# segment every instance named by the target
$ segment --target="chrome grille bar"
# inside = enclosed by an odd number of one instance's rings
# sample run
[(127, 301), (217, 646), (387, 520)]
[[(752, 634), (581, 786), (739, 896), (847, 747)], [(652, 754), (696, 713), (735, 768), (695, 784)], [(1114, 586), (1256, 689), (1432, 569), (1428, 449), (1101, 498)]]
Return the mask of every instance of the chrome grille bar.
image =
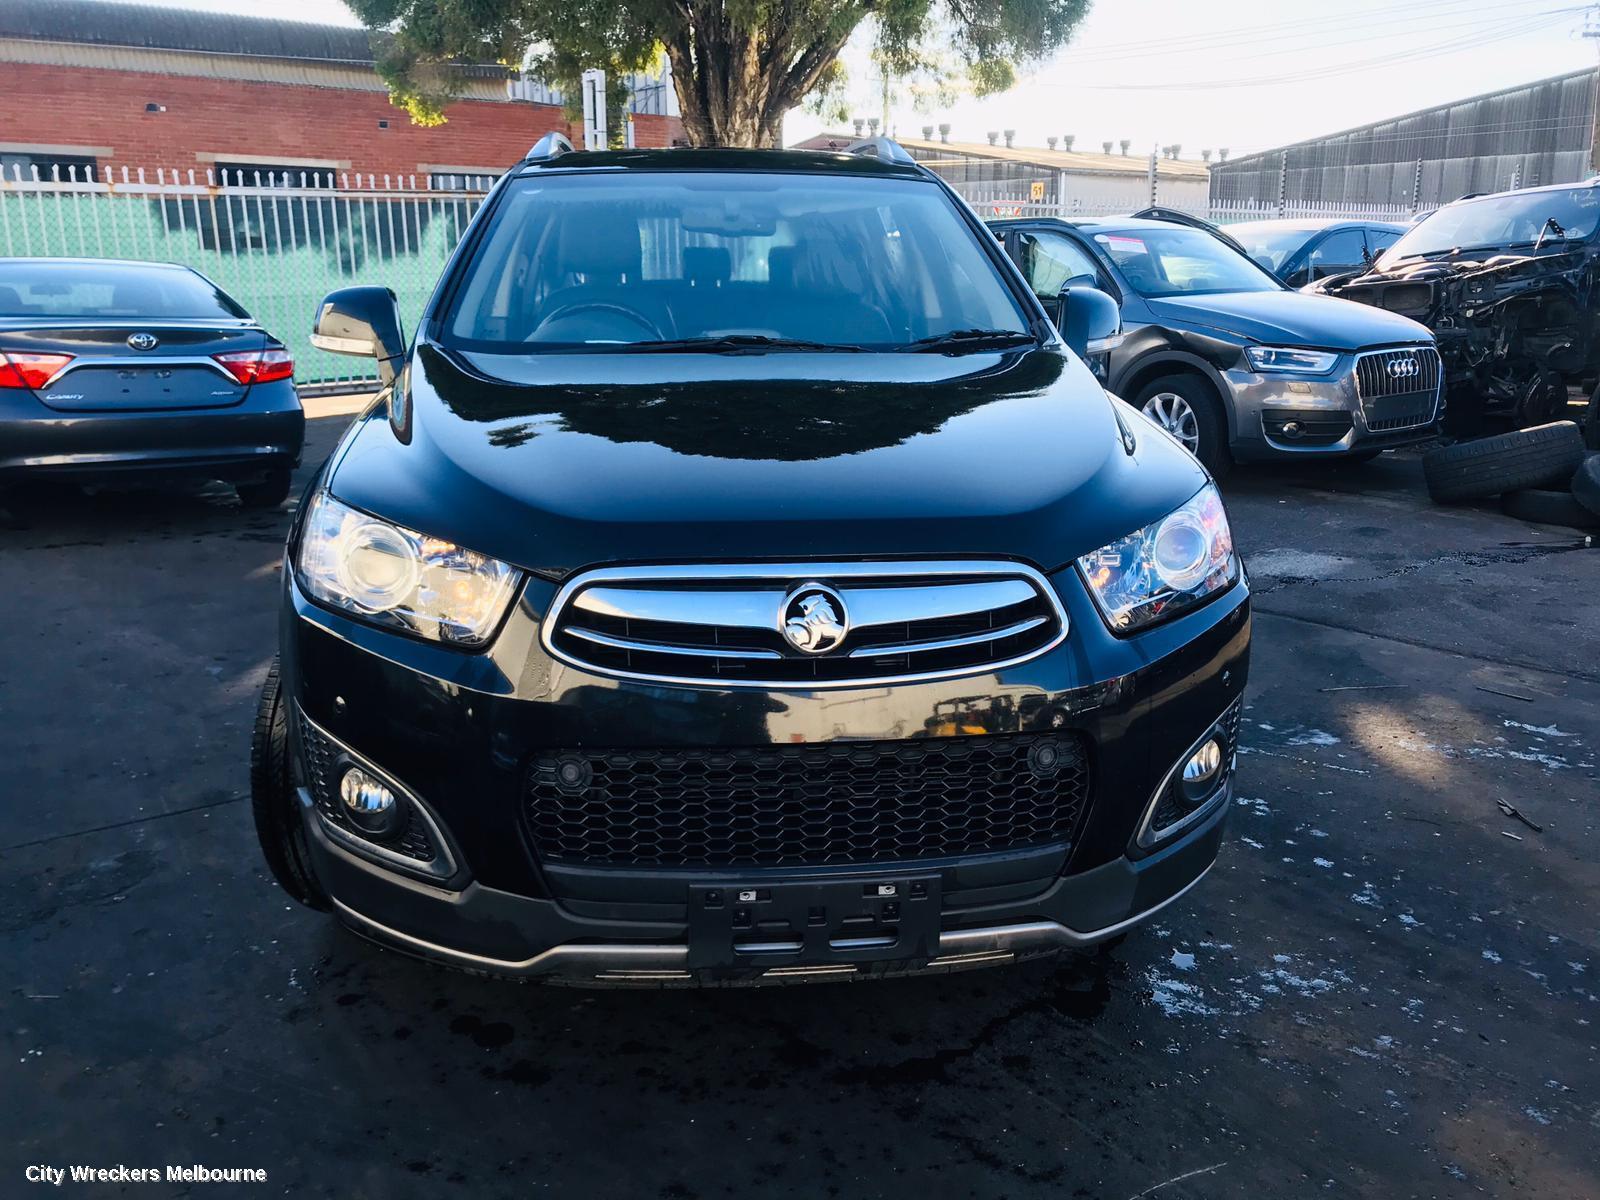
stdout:
[[(561, 587), (540, 629), (545, 649), (557, 660), (596, 674), (665, 683), (806, 690), (963, 675), (1011, 666), (1046, 652), (1066, 638), (1068, 619), (1051, 584), (1032, 566), (1005, 560), (762, 563), (598, 568), (577, 574)], [(796, 587), (816, 583), (833, 595), (847, 617), (847, 631), (821, 654), (808, 654), (785, 636), (785, 614)]]

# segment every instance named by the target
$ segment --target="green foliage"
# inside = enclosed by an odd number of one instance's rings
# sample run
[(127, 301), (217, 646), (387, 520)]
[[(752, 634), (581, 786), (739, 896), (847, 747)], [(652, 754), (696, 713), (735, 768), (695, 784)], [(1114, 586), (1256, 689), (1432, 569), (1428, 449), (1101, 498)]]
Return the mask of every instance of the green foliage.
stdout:
[[(869, 18), (887, 91), (892, 80), (910, 79), (912, 93), (930, 106), (949, 96), (961, 72), (978, 95), (1012, 86), (1017, 66), (1037, 62), (1067, 43), (1088, 10), (1090, 0), (593, 0), (580, 5), (567, 0), (347, 0), (357, 16), (380, 36), (380, 67), (394, 98), (419, 123), (438, 124), (448, 104), (460, 95), (465, 65), (490, 61), (525, 70), (571, 93), (585, 68), (603, 67), (614, 89), (626, 73), (648, 69), (668, 55), (687, 135), (694, 144), (767, 145), (775, 143), (784, 113), (811, 97), (819, 112), (838, 113), (845, 80), (837, 58), (852, 33)], [(625, 97), (613, 90), (610, 101), (620, 107)]]

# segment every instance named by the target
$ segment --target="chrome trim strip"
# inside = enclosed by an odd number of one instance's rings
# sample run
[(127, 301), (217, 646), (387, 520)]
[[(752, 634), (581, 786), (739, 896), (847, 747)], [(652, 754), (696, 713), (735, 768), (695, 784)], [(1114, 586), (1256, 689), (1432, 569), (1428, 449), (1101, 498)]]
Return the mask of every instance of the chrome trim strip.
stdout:
[[(1214, 809), (1215, 799), (1209, 800), (1179, 820), (1158, 830), (1149, 829), (1149, 825), (1163, 793), (1186, 762), (1226, 719), (1234, 704), (1243, 703), (1241, 696), (1235, 698), (1190, 746), (1179, 755), (1152, 794), (1141, 816), (1135, 837), (1135, 844), (1141, 849), (1149, 849), (1158, 842), (1192, 825)], [(1237, 754), (1237, 737), (1229, 760), (1227, 778), (1219, 794), (1230, 795)]]
[[(446, 947), (388, 927), (333, 897), (334, 909), (359, 932), (424, 955), (483, 970), (516, 975), (572, 974), (616, 979), (627, 972), (654, 979), (686, 977), (687, 945), (662, 944), (566, 944), (555, 946), (523, 960), (497, 959)], [(1019, 951), (1087, 946), (1105, 941), (1150, 918), (1177, 901), (1201, 882), (1214, 866), (1214, 859), (1188, 884), (1159, 903), (1110, 926), (1084, 933), (1050, 920), (941, 932), (938, 957), (929, 961), (928, 967), (1011, 957)], [(818, 971), (814, 968), (789, 966), (767, 970), (762, 977)], [(856, 970), (854, 964), (822, 964), (829, 971)]]
[[(605, 677), (724, 690), (757, 688), (772, 691), (812, 692), (949, 678), (1000, 670), (1032, 660), (1062, 644), (1070, 630), (1069, 618), (1053, 586), (1039, 570), (1022, 562), (1003, 560), (852, 561), (616, 566), (579, 571), (561, 586), (540, 626), (540, 644), (553, 659), (588, 673)], [(929, 576), (993, 583), (1023, 580), (1050, 608), (1059, 626), (1056, 635), (1037, 648), (1005, 660), (939, 671), (901, 673), (836, 680), (768, 680), (666, 675), (603, 668), (557, 649), (552, 638), (565, 610), (577, 594), (598, 584), (666, 582), (699, 583), (735, 580), (786, 580), (798, 584), (811, 579), (823, 580), (916, 578)], [(768, 615), (760, 628), (773, 628)], [(876, 589), (862, 589), (846, 595), (860, 595)], [(924, 589), (907, 588), (907, 594)]]
[(993, 629), (973, 634), (916, 643), (891, 643), (880, 646), (859, 648), (851, 652), (851, 658), (870, 658), (912, 653), (919, 653), (982, 643), (1020, 634), (1045, 623), (1047, 618), (1037, 617), (997, 629)]
[(622, 650), (669, 654), (696, 657), (782, 660), (782, 655), (775, 651), (756, 649), (741, 649), (729, 647), (704, 647), (619, 638), (574, 626), (567, 626), (565, 631), (573, 636), (592, 643)]
[[(680, 590), (588, 586), (571, 602), (574, 609), (620, 619), (774, 630), (773, 614), (779, 610), (788, 595), (787, 589), (725, 591), (721, 590)], [(854, 628), (956, 617), (1011, 606), (1034, 598), (1034, 587), (1021, 579), (1013, 579), (903, 588), (839, 588)]]
[(223, 365), (206, 356), (177, 356), (165, 357), (147, 352), (139, 357), (121, 356), (87, 356), (75, 357), (48, 379), (43, 386), (48, 387), (75, 371), (92, 368), (112, 368), (117, 369), (136, 368), (203, 367), (214, 371), (235, 384), (239, 382)]

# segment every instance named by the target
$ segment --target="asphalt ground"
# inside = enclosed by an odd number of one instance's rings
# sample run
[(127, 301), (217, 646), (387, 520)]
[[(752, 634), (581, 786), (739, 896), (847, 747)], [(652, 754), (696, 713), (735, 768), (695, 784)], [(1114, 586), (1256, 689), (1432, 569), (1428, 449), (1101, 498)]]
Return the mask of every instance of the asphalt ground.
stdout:
[[(1256, 642), (1237, 798), (1220, 861), (1206, 881), (1111, 954), (883, 984), (698, 992), (589, 992), (477, 980), (376, 949), (288, 902), (260, 863), (246, 803), (248, 740), (256, 692), (273, 650), (280, 549), (290, 512), (241, 512), (226, 488), (144, 495), (33, 489), (14, 499), (0, 551), (0, 1197), (40, 1194), (28, 1165), (264, 1168), (266, 1184), (76, 1184), (92, 1195), (748, 1197), (1380, 1197), (1600, 1195), (1600, 864), (1600, 555), (1573, 532), (1427, 504), (1414, 454), (1356, 468), (1239, 471), (1224, 489), (1255, 588)], [(345, 418), (313, 421), (306, 471), (328, 452)]]

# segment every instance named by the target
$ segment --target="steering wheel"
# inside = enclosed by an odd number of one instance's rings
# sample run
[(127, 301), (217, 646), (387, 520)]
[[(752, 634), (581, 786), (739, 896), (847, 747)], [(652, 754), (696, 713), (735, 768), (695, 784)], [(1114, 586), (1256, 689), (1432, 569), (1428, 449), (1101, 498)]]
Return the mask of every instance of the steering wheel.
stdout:
[(657, 325), (645, 314), (620, 303), (601, 301), (577, 301), (560, 306), (545, 316), (525, 340), (531, 341), (536, 339), (542, 330), (553, 322), (582, 313), (601, 312), (619, 316), (643, 328), (653, 340), (665, 340), (665, 336)]

